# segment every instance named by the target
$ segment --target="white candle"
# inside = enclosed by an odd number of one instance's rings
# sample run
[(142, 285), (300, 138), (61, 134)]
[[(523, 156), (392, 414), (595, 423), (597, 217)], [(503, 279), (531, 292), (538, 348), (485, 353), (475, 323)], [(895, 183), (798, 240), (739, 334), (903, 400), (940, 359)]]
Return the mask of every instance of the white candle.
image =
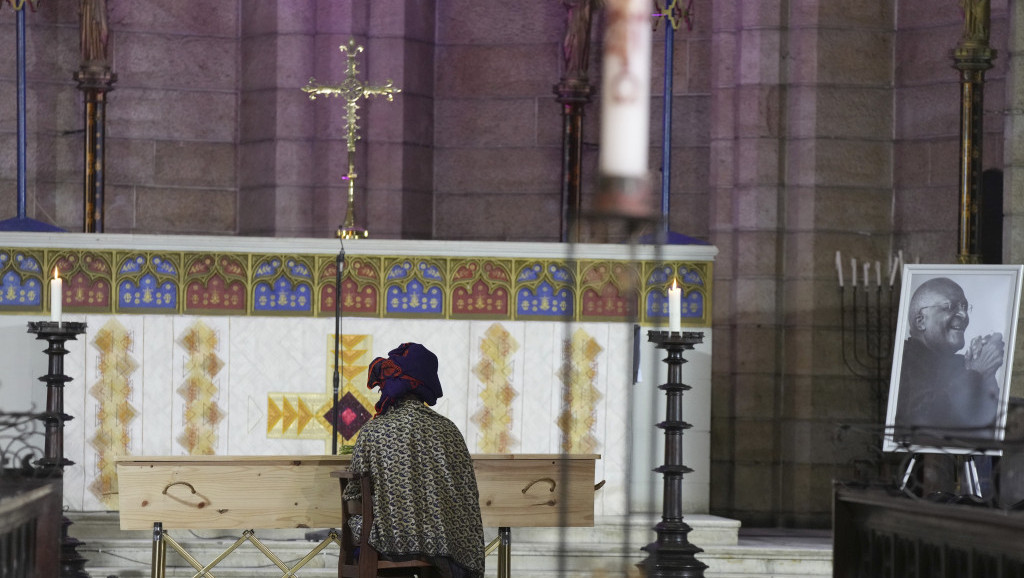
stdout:
[(881, 287), (880, 263), (880, 262), (876, 260), (875, 263), (876, 283), (878, 287)]
[(62, 314), (62, 287), (63, 281), (59, 276), (59, 270), (55, 267), (54, 272), (54, 276), (50, 283), (50, 299), (51, 321), (60, 323)]
[(869, 268), (870, 266), (868, 262), (863, 262), (863, 283), (866, 289), (869, 285)]
[(840, 251), (836, 251), (836, 258), (835, 256), (836, 267), (838, 275), (839, 287), (842, 288), (844, 284), (843, 281), (843, 275), (841, 257)]
[(648, 171), (650, 88), (651, 82), (651, 45), (652, 29), (650, 17), (651, 0), (608, 0), (606, 16), (606, 29), (603, 52), (603, 73), (601, 89), (601, 117), (599, 163), (600, 173), (607, 176), (626, 177), (646, 177)]
[(669, 317), (669, 332), (681, 332), (681, 288), (678, 287), (674, 278), (673, 280), (673, 286), (668, 289)]
[(852, 286), (856, 289), (857, 283), (857, 262), (855, 258), (851, 258), (851, 267), (852, 275), (851, 273), (852, 281)]
[(899, 262), (898, 257), (894, 257), (890, 266), (891, 269), (889, 275), (889, 286), (893, 288), (896, 274), (899, 268)]

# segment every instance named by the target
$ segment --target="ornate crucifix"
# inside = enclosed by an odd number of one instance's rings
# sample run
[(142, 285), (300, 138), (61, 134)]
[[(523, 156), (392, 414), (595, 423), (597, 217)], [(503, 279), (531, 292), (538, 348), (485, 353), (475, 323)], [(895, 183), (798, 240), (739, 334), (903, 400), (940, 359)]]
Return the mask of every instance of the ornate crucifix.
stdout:
[(363, 46), (356, 44), (354, 39), (350, 39), (347, 45), (339, 46), (340, 51), (346, 54), (347, 60), (346, 79), (338, 86), (319, 85), (313, 77), (302, 90), (310, 95), (310, 100), (315, 100), (318, 95), (324, 95), (345, 98), (346, 104), (347, 136), (346, 134), (348, 167), (347, 174), (343, 177), (348, 183), (348, 200), (346, 214), (343, 226), (339, 230), (339, 236), (345, 239), (364, 237), (368, 236), (368, 230), (355, 228), (354, 207), (354, 181), (357, 176), (354, 166), (355, 143), (359, 140), (357, 111), (359, 99), (374, 96), (384, 96), (389, 102), (393, 101), (394, 94), (402, 91), (393, 85), (392, 80), (387, 80), (383, 86), (372, 86), (359, 80), (356, 57), (363, 50)]

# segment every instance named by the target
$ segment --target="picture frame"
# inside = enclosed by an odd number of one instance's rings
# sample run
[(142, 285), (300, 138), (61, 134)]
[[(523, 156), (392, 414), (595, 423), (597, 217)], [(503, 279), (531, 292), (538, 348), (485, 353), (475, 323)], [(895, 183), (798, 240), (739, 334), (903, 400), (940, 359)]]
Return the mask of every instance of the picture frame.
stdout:
[(1000, 455), (999, 444), (1004, 437), (1024, 265), (937, 265), (913, 264), (903, 267), (882, 451), (893, 452), (939, 453)]

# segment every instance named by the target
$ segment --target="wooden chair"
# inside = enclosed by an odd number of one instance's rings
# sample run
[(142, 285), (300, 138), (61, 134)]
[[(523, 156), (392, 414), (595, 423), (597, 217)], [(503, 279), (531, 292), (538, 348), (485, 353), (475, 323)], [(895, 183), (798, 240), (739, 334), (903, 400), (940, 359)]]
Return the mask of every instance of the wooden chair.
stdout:
[[(342, 525), (341, 532), (342, 540), (338, 574), (339, 578), (376, 578), (380, 576), (415, 576), (421, 578), (427, 578), (437, 575), (432, 564), (428, 561), (420, 559), (398, 562), (379, 559), (379, 554), (369, 543), (369, 534), (373, 519), (372, 497), (373, 493), (372, 479), (368, 476), (362, 476), (359, 480), (361, 487), (362, 500), (358, 504), (357, 510), (363, 517), (361, 533), (355, 541), (347, 521), (350, 515), (348, 506), (342, 497)], [(354, 480), (356, 475), (346, 470), (332, 472), (330, 476), (339, 478), (341, 492), (343, 496), (346, 485)], [(354, 554), (356, 545), (359, 549), (358, 560)]]

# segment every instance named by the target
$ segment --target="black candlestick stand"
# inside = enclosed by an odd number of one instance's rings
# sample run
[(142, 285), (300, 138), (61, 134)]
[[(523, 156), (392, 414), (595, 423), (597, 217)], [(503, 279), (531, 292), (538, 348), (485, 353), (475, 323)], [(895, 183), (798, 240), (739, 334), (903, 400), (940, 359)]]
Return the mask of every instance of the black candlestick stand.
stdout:
[(656, 425), (665, 432), (665, 464), (653, 470), (663, 474), (663, 519), (654, 527), (658, 540), (642, 548), (650, 554), (643, 564), (646, 576), (650, 578), (672, 577), (703, 578), (707, 565), (696, 559), (695, 554), (704, 551), (689, 543), (686, 535), (693, 529), (683, 521), (682, 508), (682, 475), (694, 471), (682, 464), (683, 448), (683, 432), (692, 426), (683, 420), (682, 394), (691, 387), (682, 383), (683, 351), (692, 349), (703, 340), (703, 332), (672, 332), (651, 330), (648, 334), (649, 341), (655, 343), (657, 348), (667, 350), (668, 382), (658, 387), (667, 393), (666, 420)]
[[(64, 374), (64, 357), (68, 352), (64, 345), (67, 340), (75, 340), (78, 335), (84, 333), (87, 324), (79, 322), (49, 322), (28, 322), (28, 332), (36, 334), (38, 340), (46, 340), (49, 345), (44, 351), (48, 356), (48, 373), (38, 379), (47, 384), (47, 407), (41, 418), (44, 423), (44, 432), (45, 438), (44, 457), (35, 464), (44, 475), (55, 477), (62, 477), (63, 467), (75, 464), (64, 457), (64, 423), (74, 418), (64, 413), (64, 385), (73, 379)], [(79, 555), (76, 548), (83, 543), (69, 536), (68, 527), (72, 524), (68, 518), (62, 516), (61, 555), (61, 577), (89, 577), (83, 567), (87, 560)]]

